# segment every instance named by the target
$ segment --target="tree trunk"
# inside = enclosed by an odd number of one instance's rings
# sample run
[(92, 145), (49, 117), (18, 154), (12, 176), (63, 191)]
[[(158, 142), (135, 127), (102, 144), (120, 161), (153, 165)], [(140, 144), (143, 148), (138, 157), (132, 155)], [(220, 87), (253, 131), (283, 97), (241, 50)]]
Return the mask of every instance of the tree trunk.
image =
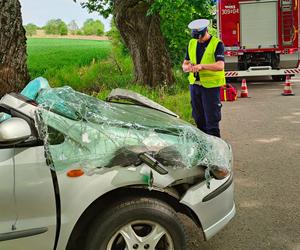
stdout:
[(21, 8), (19, 0), (0, 0), (0, 96), (13, 91), (18, 92), (29, 80), (29, 76), (27, 67), (26, 62), (27, 55), (26, 54), (26, 42), (25, 31), (22, 25)]
[(133, 62), (134, 63), (136, 82), (146, 84), (154, 87), (160, 85), (169, 85), (174, 83), (174, 79), (170, 59), (166, 47), (165, 42), (160, 29), (160, 19), (158, 15), (153, 15), (147, 16), (147, 12), (149, 8), (149, 4), (147, 2), (139, 0), (115, 0), (114, 7), (114, 14), (116, 25), (119, 30), (122, 37), (132, 56)]

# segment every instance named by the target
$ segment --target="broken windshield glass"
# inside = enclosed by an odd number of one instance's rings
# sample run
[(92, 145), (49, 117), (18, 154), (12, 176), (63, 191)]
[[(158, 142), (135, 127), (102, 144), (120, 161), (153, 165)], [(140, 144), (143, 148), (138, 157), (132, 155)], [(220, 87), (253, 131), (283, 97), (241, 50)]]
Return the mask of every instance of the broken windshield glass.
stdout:
[(136, 104), (142, 105), (148, 107), (164, 112), (168, 114), (176, 117), (179, 118), (179, 116), (173, 112), (160, 105), (153, 101), (135, 92), (129, 90), (117, 88), (117, 89), (112, 90), (108, 97), (107, 96), (107, 101), (119, 100), (123, 100), (130, 101)]
[[(116, 166), (128, 166), (140, 164), (139, 154), (146, 152), (166, 167), (179, 168), (190, 168), (201, 165), (209, 167), (214, 165), (231, 168), (231, 151), (229, 145), (221, 139), (207, 135), (188, 123), (168, 114), (143, 106), (128, 104), (106, 102), (73, 90), (70, 86), (61, 88), (46, 88), (40, 90), (36, 99), (39, 106), (37, 126), (40, 134), (45, 142), (45, 148), (52, 162), (52, 167), (59, 171), (72, 167), (91, 168), (108, 168)], [(56, 140), (61, 143), (50, 143)], [(56, 134), (60, 137), (55, 140)], [(55, 129), (56, 133), (50, 133)]]

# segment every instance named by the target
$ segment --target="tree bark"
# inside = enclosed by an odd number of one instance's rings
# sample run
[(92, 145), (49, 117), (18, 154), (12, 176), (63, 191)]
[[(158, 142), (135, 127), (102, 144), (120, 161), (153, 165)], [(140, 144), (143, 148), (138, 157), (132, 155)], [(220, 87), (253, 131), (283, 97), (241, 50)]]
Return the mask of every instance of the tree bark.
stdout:
[(150, 6), (147, 2), (139, 0), (115, 0), (114, 7), (114, 14), (116, 25), (123, 39), (131, 54), (133, 60), (135, 72), (136, 82), (146, 84), (155, 87), (161, 85), (169, 85), (174, 83), (174, 78), (172, 72), (172, 68), (170, 58), (167, 51), (165, 41), (160, 29), (160, 19), (158, 15), (153, 15), (147, 16), (147, 12)]
[(22, 24), (21, 7), (19, 0), (0, 0), (0, 96), (13, 91), (16, 92), (22, 89), (29, 80), (29, 76), (27, 67), (26, 62), (27, 57), (26, 52), (26, 42), (25, 31)]

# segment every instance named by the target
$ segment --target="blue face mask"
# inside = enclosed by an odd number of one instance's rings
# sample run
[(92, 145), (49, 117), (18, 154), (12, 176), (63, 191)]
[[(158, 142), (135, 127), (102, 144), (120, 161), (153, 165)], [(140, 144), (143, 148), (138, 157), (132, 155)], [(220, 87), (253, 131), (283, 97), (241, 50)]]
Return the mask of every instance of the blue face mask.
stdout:
[(192, 33), (191, 34), (193, 38), (198, 39), (199, 39), (199, 38), (204, 36), (207, 30), (207, 28), (204, 28), (204, 29), (200, 31), (198, 30), (192, 30)]

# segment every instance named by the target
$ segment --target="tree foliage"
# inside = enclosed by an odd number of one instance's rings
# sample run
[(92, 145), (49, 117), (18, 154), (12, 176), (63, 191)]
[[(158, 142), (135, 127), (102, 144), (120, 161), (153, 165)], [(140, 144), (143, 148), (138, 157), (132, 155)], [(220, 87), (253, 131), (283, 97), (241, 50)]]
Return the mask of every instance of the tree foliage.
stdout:
[(84, 22), (82, 30), (85, 35), (95, 35), (100, 36), (104, 34), (104, 27), (103, 23), (99, 20), (88, 19)]
[[(214, 3), (210, 0), (143, 0), (152, 4), (148, 11), (148, 15), (159, 13), (161, 21), (161, 28), (167, 44), (168, 50), (172, 59), (173, 63), (177, 63), (183, 59), (187, 44), (190, 38), (190, 31), (187, 27), (188, 23), (195, 19), (202, 18), (213, 19), (213, 9)], [(110, 14), (114, 14), (114, 1), (110, 0), (88, 0), (82, 3), (83, 7), (87, 8), (91, 11), (95, 11), (103, 15), (104, 17), (108, 17)]]
[(63, 35), (67, 35), (68, 33), (68, 28), (66, 24), (60, 19), (52, 19), (48, 21), (44, 28), (46, 33), (46, 34)]
[(168, 49), (173, 62), (173, 63), (177, 63), (182, 61), (185, 53), (187, 44), (190, 38), (190, 31), (187, 26), (191, 21), (197, 19), (202, 18), (206, 18), (211, 20), (213, 17), (211, 12), (212, 4), (210, 1), (206, 0), (155, 0), (150, 9), (148, 13), (150, 14), (159, 12), (161, 19), (161, 28), (164, 36), (167, 42)]
[(116, 26), (120, 32), (122, 38), (129, 50), (133, 61), (135, 73), (135, 81), (141, 83), (151, 86), (164, 86), (174, 84), (174, 77), (172, 71), (172, 62), (177, 63), (183, 59), (190, 36), (190, 32), (187, 27), (188, 23), (197, 18), (210, 18), (211, 0), (85, 0), (81, 5), (87, 8), (91, 11), (96, 11), (106, 17), (112, 14), (115, 20)]
[(32, 36), (37, 34), (37, 32), (38, 26), (32, 23), (30, 23), (24, 26), (26, 33), (27, 36)]
[(73, 20), (68, 24), (68, 29), (71, 34), (74, 35), (76, 34), (79, 29), (79, 27), (76, 22), (77, 21)]
[(87, 8), (90, 12), (94, 11), (99, 13), (104, 17), (106, 18), (110, 16), (109, 15), (113, 14), (113, 8), (114, 0), (87, 0), (83, 2), (79, 0), (72, 0), (75, 2), (81, 2), (82, 7)]

